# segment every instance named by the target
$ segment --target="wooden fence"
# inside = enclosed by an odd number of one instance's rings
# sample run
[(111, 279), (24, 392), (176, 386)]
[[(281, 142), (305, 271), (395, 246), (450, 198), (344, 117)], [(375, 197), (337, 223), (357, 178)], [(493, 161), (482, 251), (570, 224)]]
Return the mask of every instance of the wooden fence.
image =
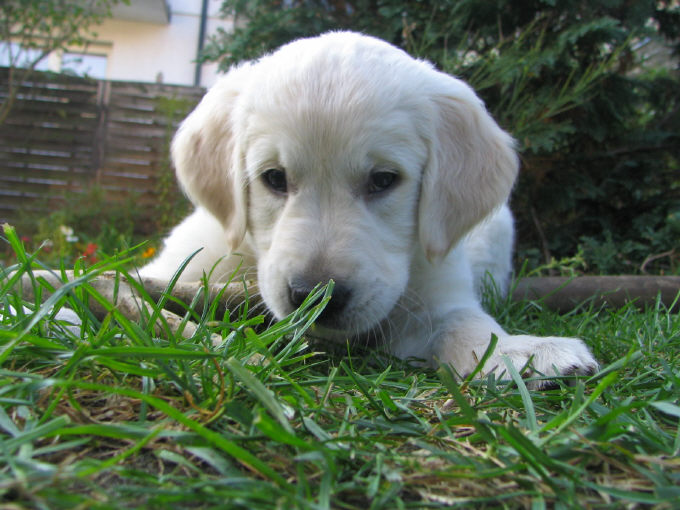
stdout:
[[(205, 93), (202, 88), (123, 82), (99, 81), (62, 75), (35, 73), (29, 81), (21, 83), (16, 101), (4, 123), (0, 125), (0, 222), (14, 221), (24, 212), (44, 212), (69, 193), (81, 193), (96, 185), (103, 190), (107, 200), (119, 200), (133, 194), (142, 208), (152, 208), (159, 192), (159, 182), (169, 182), (174, 186), (174, 179), (162, 179), (163, 173), (171, 172), (168, 156), (169, 142), (177, 125)], [(6, 101), (8, 94), (8, 70), (0, 67), (0, 101)]]

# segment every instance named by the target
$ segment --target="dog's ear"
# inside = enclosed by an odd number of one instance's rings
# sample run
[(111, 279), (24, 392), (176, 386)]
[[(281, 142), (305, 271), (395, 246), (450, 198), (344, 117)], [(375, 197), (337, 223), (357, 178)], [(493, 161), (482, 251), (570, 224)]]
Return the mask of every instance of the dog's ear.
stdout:
[(432, 98), (435, 121), (431, 143), (430, 157), (423, 176), (419, 209), (419, 237), (427, 257), (432, 263), (441, 260), (458, 241), (473, 227), (507, 200), (518, 171), (518, 162), (513, 139), (497, 125), (485, 108), (483, 103), (467, 85), (457, 79), (437, 73), (445, 89)]
[(172, 155), (178, 179), (183, 189), (194, 204), (204, 207), (224, 226), (232, 249), (236, 249), (243, 239), (246, 228), (246, 217), (245, 182), (239, 167), (240, 163), (236, 155), (234, 129), (232, 122), (232, 112), (235, 106), (249, 70), (249, 65), (244, 65), (233, 69), (216, 83), (206, 94), (198, 105), (181, 125), (172, 143)]

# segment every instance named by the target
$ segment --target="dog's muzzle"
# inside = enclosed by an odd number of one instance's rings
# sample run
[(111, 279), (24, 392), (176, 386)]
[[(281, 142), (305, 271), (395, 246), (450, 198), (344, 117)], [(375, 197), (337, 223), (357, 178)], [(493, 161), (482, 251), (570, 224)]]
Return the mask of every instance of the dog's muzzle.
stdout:
[[(352, 294), (351, 289), (340, 281), (334, 279), (335, 282), (330, 300), (317, 320), (318, 323), (326, 327), (342, 329), (343, 321), (343, 315), (351, 298)], [(319, 282), (313, 282), (300, 278), (293, 278), (288, 285), (288, 298), (292, 307), (298, 309)]]

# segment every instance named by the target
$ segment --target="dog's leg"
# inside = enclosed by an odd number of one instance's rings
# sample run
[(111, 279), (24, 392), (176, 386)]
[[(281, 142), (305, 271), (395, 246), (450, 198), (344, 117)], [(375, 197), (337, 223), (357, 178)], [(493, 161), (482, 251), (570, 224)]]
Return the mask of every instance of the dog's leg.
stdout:
[[(482, 359), (493, 334), (498, 337), (498, 344), (480, 372), (482, 376), (493, 372), (499, 377), (508, 370), (504, 359), (509, 359), (518, 371), (527, 365), (526, 376), (586, 375), (594, 373), (598, 369), (598, 364), (582, 340), (576, 338), (560, 337), (539, 337), (527, 335), (509, 335), (488, 315), (481, 309), (467, 308), (453, 311), (445, 318), (442, 331), (433, 344), (432, 354), (434, 363), (449, 363), (461, 377), (471, 373)], [(537, 388), (551, 386), (550, 381), (535, 381), (530, 383), (530, 387)]]
[(512, 253), (514, 238), (514, 227), (513, 218), (508, 206), (504, 205), (497, 211), (478, 224), (462, 242), (466, 256), (472, 272), (477, 299), (481, 298), (486, 285), (494, 286), (500, 296), (504, 296), (508, 290), (512, 268)]
[(254, 264), (247, 249), (243, 245), (236, 256), (230, 256), (232, 251), (227, 240), (227, 236), (223, 227), (215, 218), (204, 209), (199, 208), (173, 229), (171, 235), (166, 238), (160, 255), (140, 270), (140, 276), (168, 280), (183, 263), (192, 257), (181, 275), (180, 280), (185, 281), (198, 281), (206, 274), (213, 272), (213, 281), (225, 281), (240, 264), (243, 273)]

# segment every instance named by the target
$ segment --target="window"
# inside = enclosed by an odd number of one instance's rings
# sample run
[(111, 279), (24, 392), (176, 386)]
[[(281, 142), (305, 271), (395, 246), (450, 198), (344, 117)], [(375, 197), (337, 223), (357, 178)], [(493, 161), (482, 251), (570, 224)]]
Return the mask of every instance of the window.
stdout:
[(98, 79), (106, 79), (107, 56), (101, 55), (64, 52), (61, 61), (61, 72)]
[[(34, 70), (60, 72), (80, 76), (85, 76), (97, 79), (106, 79), (107, 59), (106, 55), (71, 52), (55, 52), (40, 59)], [(11, 63), (16, 67), (29, 67), (41, 54), (39, 49), (22, 47), (19, 43), (0, 41), (0, 67), (9, 67)]]
[[(4, 41), (0, 41), (0, 66), (4, 67), (8, 67), (13, 63), (15, 67), (27, 67), (36, 59), (41, 55), (40, 50), (32, 48), (26, 48), (17, 43)], [(44, 56), (35, 67), (36, 70), (47, 71), (49, 68), (48, 56)]]

